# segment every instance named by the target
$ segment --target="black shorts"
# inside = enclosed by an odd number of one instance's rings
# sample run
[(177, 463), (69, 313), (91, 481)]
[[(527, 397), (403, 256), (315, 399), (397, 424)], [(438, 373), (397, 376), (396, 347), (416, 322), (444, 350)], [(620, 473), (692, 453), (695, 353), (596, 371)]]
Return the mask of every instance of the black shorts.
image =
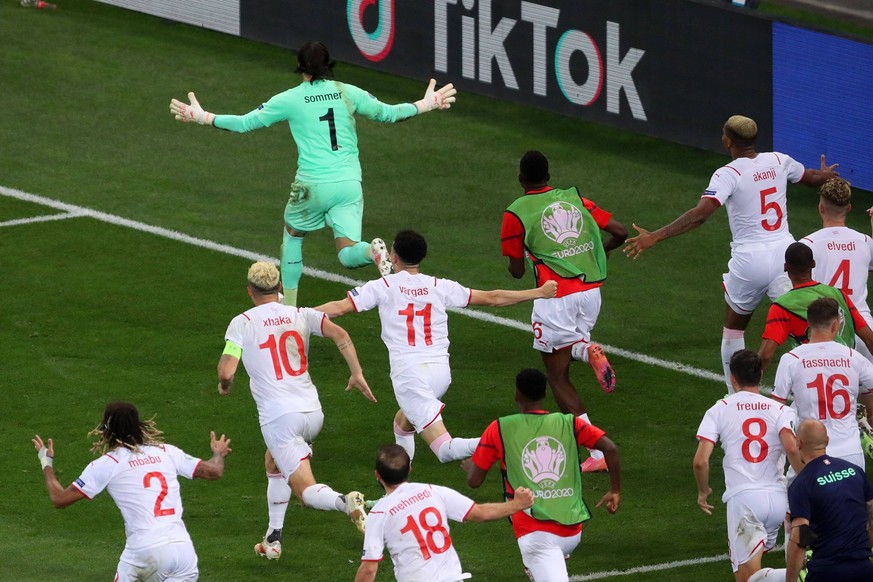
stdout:
[(873, 581), (873, 563), (868, 559), (858, 561), (844, 562), (827, 566), (815, 567), (815, 557), (813, 556), (810, 566), (806, 582), (869, 582)]

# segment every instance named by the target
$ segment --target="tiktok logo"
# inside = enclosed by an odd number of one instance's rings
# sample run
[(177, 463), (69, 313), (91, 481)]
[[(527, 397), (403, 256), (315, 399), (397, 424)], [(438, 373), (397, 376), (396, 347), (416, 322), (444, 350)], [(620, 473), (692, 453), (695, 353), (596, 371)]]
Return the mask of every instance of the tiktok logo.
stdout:
[[(379, 62), (387, 56), (393, 45), (395, 29), (395, 0), (348, 0), (347, 9), (347, 20), (352, 39), (363, 56), (373, 62)], [(364, 27), (364, 16), (367, 9), (378, 5), (378, 25), (372, 33), (366, 31)]]

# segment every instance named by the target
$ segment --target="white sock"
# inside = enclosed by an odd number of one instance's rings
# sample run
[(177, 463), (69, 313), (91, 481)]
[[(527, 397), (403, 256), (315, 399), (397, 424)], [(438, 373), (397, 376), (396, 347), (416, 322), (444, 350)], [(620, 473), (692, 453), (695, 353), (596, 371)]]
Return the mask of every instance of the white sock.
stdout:
[(584, 362), (589, 362), (588, 351), (589, 344), (586, 340), (581, 340), (571, 345), (571, 359)]
[(760, 582), (764, 581), (769, 582), (785, 582), (786, 573), (786, 569), (763, 568), (756, 572), (749, 577), (748, 582)]
[(452, 438), (447, 432), (443, 436), (438, 438), (434, 441), (430, 445), (440, 462), (445, 463), (453, 461), (462, 460), (471, 457), (479, 443), (480, 438)]
[(744, 334), (744, 330), (736, 330), (723, 328), (723, 335), (721, 345), (721, 356), (723, 365), (724, 377), (729, 394), (733, 394), (734, 392), (730, 379), (730, 371), (729, 367), (731, 358), (735, 352), (740, 350), (745, 349)]
[(401, 446), (407, 453), (411, 461), (414, 457), (415, 451), (415, 431), (404, 431), (398, 424), (394, 423), (395, 443)]
[(346, 505), (341, 494), (333, 490), (330, 486), (323, 484), (316, 484), (308, 487), (303, 491), (303, 501), (306, 506), (315, 509), (330, 511), (340, 511), (345, 512)]
[(284, 477), (281, 473), (275, 474), (268, 473), (267, 494), (269, 525), (270, 530), (279, 530), (283, 528), (284, 520), (292, 492), (290, 487)]
[[(590, 455), (592, 459), (598, 460), (604, 457), (603, 453), (596, 449), (588, 449)], [(592, 424), (587, 413), (578, 416), (588, 424)]]

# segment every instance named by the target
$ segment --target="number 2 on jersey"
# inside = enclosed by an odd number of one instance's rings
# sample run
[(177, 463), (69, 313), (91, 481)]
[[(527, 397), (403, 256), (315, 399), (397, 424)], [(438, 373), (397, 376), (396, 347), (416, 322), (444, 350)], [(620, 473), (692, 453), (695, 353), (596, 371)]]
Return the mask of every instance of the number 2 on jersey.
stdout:
[[(777, 193), (777, 190), (774, 186), (760, 191), (761, 213), (763, 217), (761, 224), (765, 231), (773, 231), (777, 230), (781, 227), (784, 215), (784, 211), (777, 201), (766, 202), (767, 197)], [(767, 219), (767, 215), (772, 209), (775, 213), (775, 222), (771, 224)]]
[(324, 116), (318, 117), (319, 121), (327, 122), (328, 124), (331, 147), (332, 151), (337, 151), (339, 148), (337, 140), (336, 126), (335, 122), (334, 109), (330, 107)]
[[(279, 338), (277, 343), (276, 335), (271, 335), (267, 341), (258, 346), (262, 349), (269, 349), (274, 369), (276, 380), (282, 380), (284, 376), (283, 371), (292, 377), (302, 375), (307, 370), (307, 359), (303, 340), (299, 333), (293, 330), (285, 331)], [(288, 343), (292, 337), (295, 342), (300, 363), (299, 369), (294, 369), (288, 353)]]
[(432, 345), (431, 324), (431, 304), (426, 304), (421, 310), (415, 311), (414, 304), (409, 303), (405, 309), (398, 311), (398, 314), (406, 317), (407, 333), (408, 343), (411, 347), (416, 345), (416, 335), (414, 325), (414, 317), (423, 317), (424, 336), (425, 345), (429, 346)]
[(149, 489), (153, 480), (158, 480), (161, 489), (155, 502), (154, 509), (154, 516), (159, 517), (173, 515), (175, 514), (175, 508), (163, 508), (162, 504), (168, 493), (168, 484), (163, 474), (159, 472), (148, 472), (143, 479), (143, 487)]
[[(433, 507), (428, 507), (421, 511), (418, 518), (418, 523), (412, 515), (408, 515), (405, 526), (400, 531), (401, 535), (408, 532), (414, 535), (418, 544), (423, 557), (426, 561), (431, 558), (431, 553), (436, 554), (440, 554), (445, 552), (451, 547), (452, 543), (448, 530), (444, 527), (441, 515), (437, 509)], [(428, 515), (435, 516), (435, 523), (432, 525), (428, 523)], [(435, 533), (440, 533), (442, 538), (440, 546), (435, 538)]]

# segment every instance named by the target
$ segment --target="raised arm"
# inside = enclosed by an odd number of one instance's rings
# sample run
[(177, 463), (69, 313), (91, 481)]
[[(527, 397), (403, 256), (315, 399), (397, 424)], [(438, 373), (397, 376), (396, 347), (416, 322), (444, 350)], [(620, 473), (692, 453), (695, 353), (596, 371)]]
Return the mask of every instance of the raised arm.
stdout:
[(531, 490), (523, 487), (519, 487), (515, 490), (514, 499), (505, 502), (497, 503), (475, 504), (467, 516), (467, 520), (481, 522), (499, 520), (531, 507), (534, 502), (534, 496)]
[(480, 305), (496, 307), (503, 307), (526, 301), (542, 298), (550, 298), (555, 297), (557, 289), (557, 283), (554, 281), (546, 281), (543, 285), (538, 288), (525, 290), (490, 290), (492, 291), (471, 290), (471, 294), (470, 305)]
[(828, 166), (826, 162), (825, 154), (821, 154), (820, 159), (820, 169), (806, 168), (800, 180), (801, 183), (813, 186), (817, 186), (823, 184), (828, 180), (835, 177), (839, 177), (839, 173), (835, 171), (839, 164), (835, 164)]
[(210, 480), (216, 480), (223, 476), (224, 468), (224, 459), (232, 450), (230, 446), (231, 441), (223, 434), (217, 439), (214, 431), (210, 431), (210, 447), (213, 452), (213, 456), (207, 461), (200, 462), (195, 470), (194, 477)]
[(708, 501), (708, 497), (712, 494), (712, 490), (709, 485), (709, 461), (714, 448), (714, 442), (701, 438), (693, 462), (693, 470), (698, 489), (698, 494), (697, 503), (701, 510), (708, 515), (712, 515), (713, 506)]
[(323, 323), (323, 335), (334, 342), (347, 364), (351, 375), (347, 386), (345, 390), (350, 391), (354, 388), (358, 389), (367, 399), (373, 402), (377, 402), (368, 385), (366, 380), (363, 375), (361, 366), (358, 359), (354, 345), (348, 333), (341, 327), (326, 319)]
[(76, 502), (86, 498), (83, 493), (71, 485), (66, 488), (63, 487), (56, 477), (53, 468), (53, 460), (54, 456), (53, 445), (53, 440), (49, 437), (47, 448), (38, 434), (32, 440), (32, 441), (43, 469), (47, 491), (50, 499), (54, 507), (58, 509), (63, 509)]
[(632, 226), (640, 234), (627, 240), (624, 251), (627, 256), (634, 259), (638, 258), (644, 251), (663, 240), (683, 234), (696, 228), (706, 222), (719, 206), (718, 200), (708, 197), (702, 197), (696, 206), (690, 209), (669, 224), (654, 231), (648, 231), (634, 224)]
[(354, 305), (350, 299), (346, 298), (344, 299), (326, 303), (313, 308), (326, 314), (331, 318), (338, 317), (355, 310)]

